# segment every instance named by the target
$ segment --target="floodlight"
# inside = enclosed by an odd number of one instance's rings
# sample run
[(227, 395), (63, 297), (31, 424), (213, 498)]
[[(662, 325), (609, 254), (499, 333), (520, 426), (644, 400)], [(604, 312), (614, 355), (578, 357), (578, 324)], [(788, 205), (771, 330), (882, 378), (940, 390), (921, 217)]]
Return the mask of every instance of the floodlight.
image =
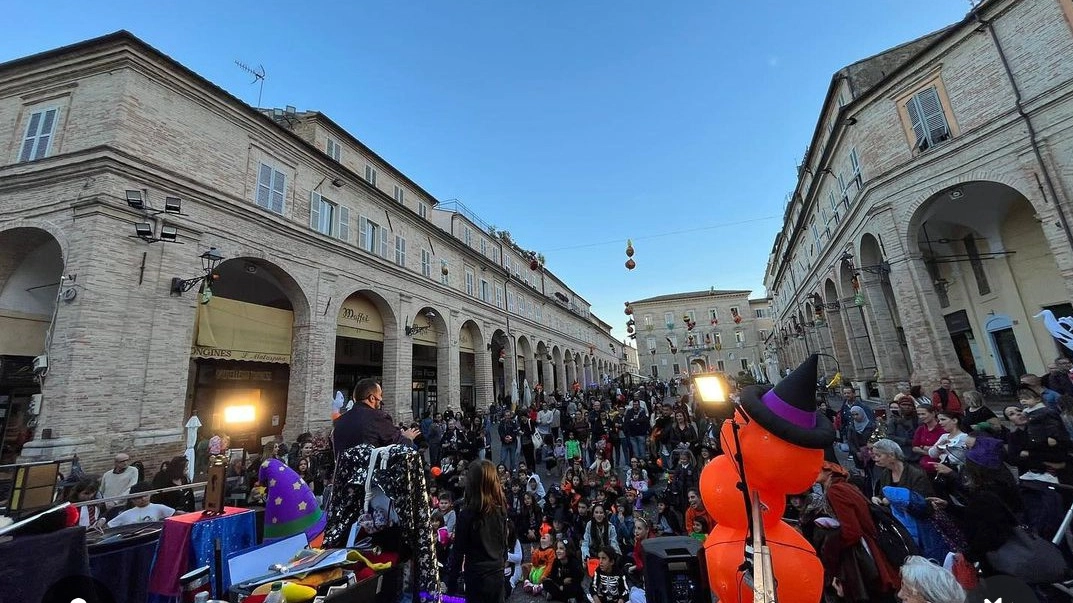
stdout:
[(145, 239), (153, 239), (154, 237), (153, 227), (151, 223), (145, 222), (135, 223), (135, 230), (138, 237)]
[(173, 226), (162, 226), (161, 229), (159, 238), (163, 241), (170, 242), (174, 242), (177, 237), (177, 228)]
[(132, 208), (140, 210), (145, 209), (145, 200), (141, 191), (137, 190), (126, 190), (125, 194), (128, 205)]
[(164, 204), (164, 212), (172, 214), (181, 214), (181, 199), (177, 197), (166, 197)]

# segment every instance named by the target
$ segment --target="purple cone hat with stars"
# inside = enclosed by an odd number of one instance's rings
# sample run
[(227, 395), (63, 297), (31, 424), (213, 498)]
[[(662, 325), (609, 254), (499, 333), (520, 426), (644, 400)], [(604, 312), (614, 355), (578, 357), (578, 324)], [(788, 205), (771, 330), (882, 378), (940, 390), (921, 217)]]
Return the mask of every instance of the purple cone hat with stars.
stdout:
[(259, 482), (266, 487), (264, 540), (267, 541), (285, 538), (304, 532), (310, 541), (323, 532), (326, 522), (326, 517), (317, 502), (310, 486), (292, 469), (278, 459), (272, 458), (261, 464), (259, 472)]

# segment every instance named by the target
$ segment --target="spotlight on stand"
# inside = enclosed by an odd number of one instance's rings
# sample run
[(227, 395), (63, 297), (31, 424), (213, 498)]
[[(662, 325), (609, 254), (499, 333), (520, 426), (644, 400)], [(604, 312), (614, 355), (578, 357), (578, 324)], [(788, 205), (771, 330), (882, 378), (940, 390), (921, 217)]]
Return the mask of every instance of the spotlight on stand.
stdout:
[(166, 197), (164, 204), (164, 212), (171, 214), (181, 214), (181, 199), (176, 197)]
[(152, 223), (146, 222), (135, 223), (135, 231), (137, 236), (150, 242), (155, 239)]
[(160, 240), (164, 242), (175, 242), (177, 237), (177, 228), (173, 226), (162, 226), (160, 233)]
[(691, 376), (694, 389), (694, 402), (705, 416), (721, 421), (731, 417), (733, 412), (733, 406), (730, 396), (729, 386), (724, 376), (718, 373), (698, 373)]

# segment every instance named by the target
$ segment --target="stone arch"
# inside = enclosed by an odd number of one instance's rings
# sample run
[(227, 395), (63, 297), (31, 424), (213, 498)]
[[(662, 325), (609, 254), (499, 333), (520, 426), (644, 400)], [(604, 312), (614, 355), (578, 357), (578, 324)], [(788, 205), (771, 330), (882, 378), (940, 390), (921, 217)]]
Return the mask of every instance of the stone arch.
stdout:
[[(308, 429), (311, 419), (330, 420), (324, 405), (312, 404), (314, 399), (331, 399), (321, 384), (314, 383), (315, 331), (309, 298), (296, 277), (284, 266), (259, 254), (240, 252), (233, 255), (221, 252), (226, 258), (214, 269), (219, 278), (212, 283), (212, 298), (198, 308), (198, 320), (190, 381), (193, 385), (190, 402), (208, 432), (216, 429), (239, 430), (254, 437), (253, 441), (236, 443), (246, 447), (259, 443), (259, 438), (271, 435), (293, 436)], [(238, 428), (223, 424), (226, 409), (236, 405), (254, 407), (253, 421)], [(221, 370), (237, 377), (224, 382), (217, 380)], [(257, 333), (256, 339), (248, 339), (246, 333)], [(286, 389), (279, 387), (281, 380), (286, 380)], [(290, 342), (284, 342), (289, 327)], [(288, 313), (291, 324), (285, 325)], [(319, 398), (313, 392), (326, 396)]]
[(565, 368), (562, 349), (557, 345), (553, 345), (551, 349), (553, 372), (553, 378), (552, 391), (556, 391), (561, 393), (565, 391), (566, 376), (565, 375)]
[[(400, 380), (410, 385), (409, 396), (400, 396), (399, 400), (409, 399), (408, 412), (394, 414), (404, 420), (406, 415), (415, 420), (423, 418), (425, 414), (439, 410), (459, 410), (459, 387), (457, 374), (452, 374), (451, 367), (455, 359), (451, 358), (452, 342), (454, 336), (443, 313), (431, 304), (415, 305), (416, 311), (410, 316), (405, 316), (403, 326), (405, 338), (410, 344), (412, 374), (408, 380), (405, 375), (398, 375)], [(398, 388), (401, 395), (406, 391), (401, 384)], [(411, 332), (406, 332), (407, 326)]]
[(910, 379), (910, 360), (896, 298), (890, 278), (892, 268), (884, 253), (881, 240), (870, 232), (861, 236), (859, 251), (859, 281), (866, 300), (864, 307), (871, 335), (870, 341), (879, 374), (878, 384), (880, 397), (891, 400), (898, 391), (898, 384)]

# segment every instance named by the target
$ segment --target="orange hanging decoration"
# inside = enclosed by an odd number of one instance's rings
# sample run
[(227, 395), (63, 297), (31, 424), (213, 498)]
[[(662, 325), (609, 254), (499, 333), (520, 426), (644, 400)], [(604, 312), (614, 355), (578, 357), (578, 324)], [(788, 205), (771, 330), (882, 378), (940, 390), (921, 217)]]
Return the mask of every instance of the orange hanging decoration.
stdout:
[(625, 252), (627, 256), (627, 257), (632, 258), (635, 252), (634, 248), (632, 244), (632, 240), (628, 239), (627, 244), (627, 246)]
[(633, 270), (636, 266), (636, 262), (631, 258), (625, 262), (625, 267), (629, 270)]

